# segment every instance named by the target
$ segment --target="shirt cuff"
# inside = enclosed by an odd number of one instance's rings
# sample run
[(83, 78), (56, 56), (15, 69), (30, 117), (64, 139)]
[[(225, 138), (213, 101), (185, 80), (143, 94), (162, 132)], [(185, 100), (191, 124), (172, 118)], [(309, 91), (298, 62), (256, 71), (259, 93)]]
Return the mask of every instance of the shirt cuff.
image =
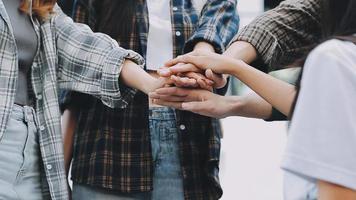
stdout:
[(304, 157), (298, 156), (299, 155), (286, 154), (283, 158), (281, 167), (285, 170), (289, 171), (306, 176), (313, 179), (321, 180), (339, 185), (355, 190), (356, 190), (356, 173), (352, 172), (332, 166), (330, 163), (325, 163), (319, 162), (315, 160), (309, 160)]
[(122, 49), (115, 49), (106, 57), (102, 71), (101, 84), (101, 90), (100, 99), (102, 100), (103, 104), (112, 108), (125, 108), (129, 103), (136, 93), (136, 89), (130, 88), (125, 85), (120, 83), (119, 79), (124, 61), (127, 59), (131, 60), (143, 68), (144, 64), (144, 59), (138, 54), (128, 49), (123, 55)]
[(220, 39), (220, 35), (216, 33), (215, 28), (216, 30), (216, 27), (212, 27), (207, 26), (200, 28), (186, 43), (184, 47), (184, 52), (182, 53), (188, 53), (194, 50), (195, 45), (200, 42), (206, 42), (210, 44), (214, 47), (215, 52), (219, 53), (223, 53), (225, 49), (225, 47), (221, 38)]

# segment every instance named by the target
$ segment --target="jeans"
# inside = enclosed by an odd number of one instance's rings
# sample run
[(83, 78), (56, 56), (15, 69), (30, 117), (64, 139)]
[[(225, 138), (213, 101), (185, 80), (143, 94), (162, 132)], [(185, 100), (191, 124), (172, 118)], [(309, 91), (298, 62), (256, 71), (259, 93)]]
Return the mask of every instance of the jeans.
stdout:
[(173, 109), (164, 107), (159, 107), (155, 108), (150, 108), (149, 123), (151, 136), (152, 154), (154, 165), (153, 190), (152, 192), (132, 194), (123, 194), (105, 189), (97, 188), (81, 184), (74, 183), (73, 188), (73, 194), (72, 196), (73, 200), (99, 200), (97, 199), (113, 200), (183, 200), (184, 198), (183, 182), (179, 157), (178, 133), (176, 125), (175, 113)]
[(34, 110), (31, 107), (14, 105), (6, 130), (3, 136), (0, 140), (0, 199), (7, 199), (11, 200), (15, 199), (38, 200), (42, 199), (40, 164), (41, 163), (37, 129)]

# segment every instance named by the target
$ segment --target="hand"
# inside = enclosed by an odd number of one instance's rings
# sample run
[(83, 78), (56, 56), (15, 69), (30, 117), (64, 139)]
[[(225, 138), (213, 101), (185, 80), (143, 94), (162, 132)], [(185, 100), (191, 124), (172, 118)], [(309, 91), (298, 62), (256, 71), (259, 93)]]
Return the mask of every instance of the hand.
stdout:
[[(169, 68), (172, 73), (181, 73), (194, 70), (196, 71), (201, 70), (207, 70), (209, 69), (218, 74), (232, 74), (236, 68), (244, 63), (243, 61), (234, 59), (227, 56), (222, 55), (206, 51), (197, 50), (192, 52), (178, 57), (169, 61), (164, 65)], [(194, 65), (197, 69), (192, 68), (192, 65)], [(180, 63), (186, 63), (184, 64), (178, 64)]]
[[(175, 81), (175, 85), (179, 87), (189, 87), (198, 88), (193, 84), (198, 84), (200, 88), (212, 91), (212, 87), (213, 88), (219, 89), (223, 87), (227, 84), (227, 77), (223, 75), (214, 73), (211, 69), (205, 71), (198, 68), (192, 64), (188, 64), (178, 63), (180, 64), (176, 64), (181, 66), (181, 68), (175, 68), (178, 70), (176, 71), (170, 69), (172, 68), (164, 67), (161, 68), (157, 71), (160, 76), (165, 77), (169, 77), (173, 78), (173, 81)], [(186, 79), (178, 80), (177, 78), (177, 74), (179, 75), (178, 77), (186, 77), (191, 79), (195, 79), (197, 82), (192, 83), (192, 80)]]
[[(215, 83), (211, 80), (210, 80), (199, 72), (190, 72), (178, 73), (176, 74), (170, 73), (169, 69), (165, 67), (162, 67), (159, 71), (158, 69), (158, 74), (162, 77), (170, 78), (172, 82), (172, 84), (178, 87), (193, 88), (199, 88), (211, 91), (213, 90), (213, 86)], [(159, 73), (162, 72), (164, 73)]]
[(191, 89), (172, 87), (165, 88), (157, 89), (156, 91), (149, 94), (150, 98), (154, 99), (154, 103), (164, 106), (172, 107), (177, 109), (189, 111), (202, 115), (210, 117), (219, 118), (223, 118), (231, 115), (233, 110), (239, 102), (234, 98), (227, 97), (221, 96), (205, 90)]
[(168, 78), (162, 77), (157, 78), (151, 77), (150, 83), (145, 83), (144, 89), (145, 88), (143, 92), (148, 95), (149, 93), (153, 92), (157, 89), (165, 87), (168, 87), (172, 85), (173, 83), (173, 81), (172, 80)]

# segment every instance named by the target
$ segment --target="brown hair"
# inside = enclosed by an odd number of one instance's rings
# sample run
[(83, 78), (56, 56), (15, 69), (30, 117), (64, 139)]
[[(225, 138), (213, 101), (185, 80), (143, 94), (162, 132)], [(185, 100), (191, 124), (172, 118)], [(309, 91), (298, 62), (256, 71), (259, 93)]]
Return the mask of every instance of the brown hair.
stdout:
[[(56, 0), (32, 0), (32, 12), (34, 16), (39, 18), (39, 19), (43, 20), (47, 19), (49, 15), (53, 12), (53, 8), (56, 2)], [(22, 0), (20, 7), (20, 10), (26, 13), (29, 13), (30, 8), (30, 4), (31, 0)]]

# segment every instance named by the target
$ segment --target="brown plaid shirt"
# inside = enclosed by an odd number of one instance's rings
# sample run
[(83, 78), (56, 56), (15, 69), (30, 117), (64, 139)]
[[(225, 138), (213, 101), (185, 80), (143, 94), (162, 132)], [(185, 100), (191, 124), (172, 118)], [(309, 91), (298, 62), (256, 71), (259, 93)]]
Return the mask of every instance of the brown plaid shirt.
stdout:
[(246, 41), (250, 43), (255, 47), (263, 62), (269, 66), (269, 68), (263, 70), (270, 71), (280, 69), (301, 57), (308, 49), (318, 43), (322, 37), (321, 18), (321, 10), (322, 0), (285, 0), (277, 7), (267, 12), (258, 17), (251, 23), (241, 30), (234, 40)]
[[(105, 188), (126, 193), (152, 191), (152, 181), (153, 171), (148, 116), (148, 97), (142, 93), (138, 93), (126, 109), (114, 109), (106, 107), (99, 101), (86, 95), (75, 93), (69, 93), (64, 100), (64, 104), (69, 103), (79, 108), (79, 116), (75, 139), (75, 145), (73, 154), (72, 177), (74, 182)], [(184, 182), (185, 199), (203, 200), (220, 198), (222, 194), (218, 176), (219, 170), (220, 146), (220, 139), (221, 131), (219, 121), (187, 112), (176, 111), (177, 125), (179, 132), (180, 157)], [(190, 0), (175, 0), (171, 2), (172, 32), (177, 33), (174, 40), (174, 57), (192, 50), (197, 41), (206, 41), (212, 44), (218, 52), (222, 52), (236, 33), (238, 29), (238, 19), (235, 0), (208, 0), (199, 16)], [(136, 15), (133, 19), (136, 25), (129, 38), (129, 42), (120, 41), (120, 38), (116, 38), (122, 47), (134, 50), (145, 56), (148, 30), (148, 13), (146, 3), (140, 0)], [(79, 0), (75, 6), (75, 21), (86, 23), (95, 29), (99, 20), (97, 16), (101, 1), (85, 0)]]

